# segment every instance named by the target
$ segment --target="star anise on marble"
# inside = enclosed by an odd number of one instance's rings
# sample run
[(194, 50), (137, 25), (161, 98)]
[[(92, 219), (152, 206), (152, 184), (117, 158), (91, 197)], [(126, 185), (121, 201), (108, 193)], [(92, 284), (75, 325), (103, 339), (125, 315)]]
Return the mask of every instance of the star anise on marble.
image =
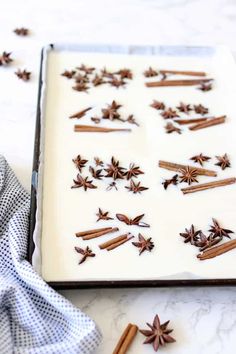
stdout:
[(76, 68), (81, 71), (82, 71), (86, 74), (88, 74), (86, 75), (92, 74), (95, 69), (94, 67), (89, 67), (83, 64), (79, 67)]
[(178, 174), (174, 175), (171, 179), (165, 179), (163, 183), (162, 181), (163, 186), (165, 190), (167, 189), (169, 185), (174, 184), (172, 185), (177, 185), (178, 183)]
[(110, 84), (110, 85), (115, 87), (118, 88), (125, 85), (127, 83), (122, 79), (118, 78), (114, 76), (107, 82)]
[(116, 190), (118, 190), (117, 185), (117, 183), (113, 181), (108, 185), (109, 186), (105, 189), (109, 191), (113, 189), (114, 188)]
[(140, 170), (139, 166), (135, 166), (134, 162), (129, 165), (129, 169), (124, 173), (124, 177), (125, 175), (128, 181), (129, 180), (134, 177), (136, 178), (138, 175), (143, 174), (144, 174), (144, 172)]
[(101, 177), (105, 177), (101, 174), (103, 169), (97, 169), (97, 170), (91, 166), (89, 168), (89, 172), (90, 172), (93, 178), (100, 180), (103, 178)]
[(176, 340), (169, 334), (174, 331), (172, 329), (168, 329), (168, 325), (170, 321), (168, 321), (162, 324), (161, 325), (159, 317), (157, 314), (155, 317), (152, 325), (148, 323), (147, 322), (147, 326), (151, 329), (149, 330), (140, 330), (140, 334), (141, 333), (148, 338), (144, 341), (144, 344), (151, 344), (153, 345), (153, 349), (157, 352), (160, 346), (163, 346), (168, 343), (172, 343), (176, 341)]
[(88, 246), (84, 249), (81, 248), (76, 246), (75, 249), (75, 251), (83, 256), (79, 262), (79, 264), (81, 264), (89, 257), (95, 257), (95, 253), (93, 253), (91, 249)]
[(164, 119), (171, 119), (176, 117), (180, 117), (179, 116), (176, 111), (171, 108), (168, 108), (168, 109), (162, 112), (161, 115)]
[(112, 220), (115, 219), (109, 216), (109, 211), (105, 212), (102, 211), (101, 208), (99, 208), (98, 213), (95, 215), (98, 217), (97, 222), (101, 220)]
[(101, 75), (104, 77), (108, 78), (112, 78), (114, 75), (114, 73), (110, 72), (104, 67), (101, 71)]
[(123, 68), (125, 69), (121, 69), (114, 74), (116, 74), (120, 75), (121, 79), (132, 79), (133, 77), (133, 75), (130, 69)]
[(182, 130), (181, 132), (181, 129), (176, 126), (171, 122), (168, 122), (165, 127), (167, 135), (168, 134), (175, 132), (179, 134), (181, 134)]
[(138, 238), (138, 242), (132, 242), (132, 244), (140, 249), (139, 251), (139, 255), (140, 255), (145, 251), (147, 251), (152, 252), (150, 251), (154, 248), (154, 244), (151, 240), (152, 238), (145, 239), (143, 235), (139, 233)]
[(200, 231), (201, 230), (195, 231), (194, 225), (192, 224), (189, 230), (186, 228), (185, 227), (185, 232), (181, 233), (180, 232), (180, 236), (185, 238), (184, 243), (186, 243), (190, 242), (190, 244), (194, 245), (196, 240), (197, 240), (197, 236), (199, 235)]
[(60, 75), (63, 76), (69, 79), (72, 79), (76, 73), (76, 71), (72, 70), (71, 71), (67, 70), (66, 70)]
[(129, 115), (127, 119), (125, 121), (131, 124), (133, 124), (137, 126), (139, 126), (139, 125), (136, 120), (135, 121), (134, 115)]
[(152, 104), (150, 106), (155, 109), (158, 110), (164, 110), (165, 108), (165, 104), (163, 102), (155, 100), (153, 100)]
[(111, 104), (107, 106), (107, 108), (102, 109), (102, 118), (104, 119), (108, 119), (112, 121), (116, 119), (119, 120), (123, 120), (120, 118), (120, 114), (116, 111), (123, 105), (117, 104), (117, 103), (114, 99)]
[(189, 113), (192, 109), (192, 108), (190, 104), (186, 104), (182, 102), (181, 101), (178, 107), (177, 105), (177, 109), (181, 112), (186, 113), (184, 114), (189, 114)]
[(8, 53), (4, 51), (2, 54), (1, 56), (0, 54), (0, 66), (11, 64), (10, 63), (14, 60), (10, 57), (11, 55), (10, 51), (9, 53)]
[(101, 121), (102, 120), (98, 117), (92, 117), (90, 118), (92, 122), (93, 121), (95, 124), (99, 124)]
[(27, 36), (29, 34), (29, 30), (27, 28), (21, 27), (23, 28), (16, 28), (13, 32), (18, 35), (21, 36)]
[(82, 160), (81, 155), (79, 155), (74, 159), (72, 160), (77, 168), (78, 168), (79, 171), (82, 172), (82, 167), (83, 169), (88, 161), (89, 160), (83, 159)]
[(201, 83), (199, 87), (197, 88), (200, 90), (204, 92), (206, 92), (212, 90), (212, 83)]
[(214, 234), (212, 233), (207, 237), (201, 230), (197, 236), (195, 243), (195, 246), (199, 247), (201, 252), (207, 249), (208, 248), (212, 247), (219, 243), (222, 239), (222, 237), (214, 237)]
[(215, 218), (212, 218), (213, 224), (209, 230), (209, 232), (213, 233), (214, 236), (212, 237), (219, 237), (224, 238), (222, 237), (232, 238), (228, 235), (235, 232), (228, 229), (225, 229), (220, 226), (218, 222)]
[(180, 174), (182, 174), (179, 176), (181, 184), (183, 182), (185, 182), (189, 184), (189, 185), (194, 182), (198, 182), (197, 178), (198, 174), (197, 170), (188, 166), (180, 170)]
[(150, 68), (145, 71), (144, 72), (144, 76), (147, 77), (153, 77), (158, 75), (158, 72), (151, 67), (148, 67)]
[(15, 74), (19, 79), (20, 79), (24, 81), (25, 81), (25, 82), (30, 80), (31, 72), (25, 71), (27, 70), (22, 70), (18, 69), (17, 73), (16, 71)]
[(150, 225), (141, 221), (145, 214), (139, 215), (132, 219), (123, 214), (121, 214), (117, 213), (116, 216), (119, 221), (123, 222), (127, 225), (135, 225), (141, 227), (150, 227)]
[(107, 168), (104, 170), (107, 172), (107, 176), (106, 174), (105, 177), (109, 177), (115, 179), (113, 180), (120, 179), (124, 179), (124, 176), (125, 168), (121, 167), (119, 161), (112, 157), (111, 162), (110, 164), (107, 164)]
[(141, 185), (141, 182), (139, 182), (135, 183), (131, 178), (130, 183), (130, 184), (131, 185), (127, 186), (124, 187), (135, 194), (140, 193), (144, 191), (150, 189), (147, 187), (145, 187)]
[(102, 160), (98, 157), (94, 157), (94, 161), (96, 166), (101, 166), (102, 168), (104, 164)]
[(94, 86), (98, 86), (103, 84), (107, 82), (105, 81), (104, 81), (103, 77), (96, 74), (92, 80), (92, 82)]
[(89, 88), (86, 84), (87, 83), (81, 82), (77, 83), (76, 84), (76, 85), (72, 87), (75, 91), (83, 92), (87, 92)]
[(220, 166), (222, 170), (224, 170), (228, 167), (231, 167), (231, 164), (228, 156), (226, 153), (222, 156), (216, 156), (216, 159), (219, 161), (214, 165)]
[(190, 158), (190, 160), (195, 161), (193, 162), (198, 163), (202, 166), (203, 166), (204, 162), (206, 162), (212, 158), (207, 156), (206, 156), (201, 153), (198, 155), (196, 155)]
[(89, 83), (89, 79), (87, 75), (86, 74), (82, 75), (83, 74), (77, 74), (74, 78), (76, 83), (82, 84), (86, 84)]
[(198, 105), (194, 105), (194, 109), (195, 113), (203, 115), (207, 114), (209, 110), (207, 109), (209, 108), (204, 107), (204, 106), (200, 104)]
[(72, 180), (74, 181), (74, 185), (70, 188), (79, 188), (83, 187), (86, 192), (87, 190), (88, 189), (95, 189), (98, 187), (94, 185), (93, 186), (92, 180), (88, 180), (89, 177), (87, 177), (83, 178), (79, 173), (76, 180)]

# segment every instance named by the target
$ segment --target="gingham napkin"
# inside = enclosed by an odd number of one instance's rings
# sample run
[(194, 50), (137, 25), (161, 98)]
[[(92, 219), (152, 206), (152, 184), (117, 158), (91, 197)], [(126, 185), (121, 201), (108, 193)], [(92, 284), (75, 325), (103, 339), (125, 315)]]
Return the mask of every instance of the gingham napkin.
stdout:
[(101, 336), (93, 321), (64, 298), (50, 288), (34, 271), (31, 266), (25, 259), (27, 247), (27, 241), (29, 210), (29, 196), (21, 186), (4, 158), (0, 156), (0, 354), (50, 354), (55, 353), (60, 354), (93, 353), (101, 340)]

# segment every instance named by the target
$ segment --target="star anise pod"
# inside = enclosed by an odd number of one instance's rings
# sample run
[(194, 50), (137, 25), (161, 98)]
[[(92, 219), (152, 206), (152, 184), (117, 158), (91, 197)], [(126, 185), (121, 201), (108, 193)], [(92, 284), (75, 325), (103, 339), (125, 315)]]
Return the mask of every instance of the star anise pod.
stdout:
[(153, 100), (152, 104), (150, 106), (155, 109), (160, 110), (164, 110), (165, 108), (165, 104), (162, 102), (155, 100)]
[(195, 178), (199, 175), (198, 174), (197, 170), (188, 166), (186, 168), (180, 169), (180, 171), (181, 175), (179, 176), (181, 184), (183, 182), (185, 182), (189, 184), (189, 185), (194, 182), (198, 182), (199, 181)]
[(123, 120), (120, 118), (120, 114), (116, 111), (122, 106), (119, 104), (118, 105), (114, 99), (111, 104), (107, 106), (107, 108), (102, 109), (102, 118), (111, 120), (112, 121), (116, 119), (119, 120)]
[(124, 168), (119, 165), (119, 161), (112, 157), (111, 162), (110, 164), (107, 164), (107, 168), (105, 170), (107, 173), (108, 174), (104, 177), (109, 177), (115, 179), (113, 180), (120, 179), (124, 179), (124, 176), (125, 168)]
[(181, 129), (176, 126), (174, 126), (172, 122), (168, 122), (165, 127), (167, 135), (168, 134), (175, 132), (179, 134), (181, 134), (182, 130), (181, 132)]
[(70, 188), (78, 188), (83, 187), (86, 192), (88, 188), (89, 189), (95, 189), (98, 187), (92, 184), (93, 181), (92, 180), (88, 180), (88, 177), (83, 178), (79, 173), (76, 180), (72, 180), (74, 181), (74, 185)]
[(150, 69), (148, 69), (144, 72), (144, 76), (147, 77), (153, 77), (158, 75), (158, 72), (151, 67), (148, 68)]
[(175, 175), (170, 179), (165, 179), (164, 183), (163, 181), (162, 183), (165, 190), (167, 189), (169, 185), (174, 184), (172, 185), (177, 185), (178, 183), (178, 176), (177, 174)]
[(101, 75), (104, 77), (108, 78), (112, 78), (114, 75), (114, 73), (107, 71), (108, 70), (104, 67), (101, 71)]
[(99, 124), (101, 121), (102, 120), (98, 117), (92, 117), (90, 118), (92, 122), (93, 121), (95, 124)]
[(201, 153), (198, 155), (196, 155), (190, 158), (191, 161), (192, 159), (195, 163), (199, 163), (202, 167), (203, 165), (203, 163), (211, 159), (211, 157), (205, 156)]
[(218, 161), (215, 165), (220, 166), (222, 170), (225, 170), (225, 168), (230, 167), (231, 167), (231, 165), (228, 155), (226, 153), (222, 156), (216, 156), (216, 157)]
[(76, 73), (76, 71), (72, 70), (71, 71), (67, 70), (66, 70), (60, 75), (63, 76), (69, 79), (72, 79)]
[(131, 124), (135, 124), (133, 125), (139, 126), (139, 125), (136, 121), (133, 115), (129, 115), (127, 119), (126, 118), (126, 122), (130, 123)]
[(131, 178), (130, 183), (130, 184), (131, 185), (127, 186), (124, 187), (135, 194), (140, 193), (144, 191), (150, 189), (147, 187), (141, 186), (141, 182), (139, 182), (135, 183)]
[(129, 180), (134, 177), (136, 177), (141, 174), (144, 174), (144, 172), (140, 170), (139, 166), (134, 166), (136, 165), (132, 163), (129, 165), (129, 169), (124, 173), (124, 177), (125, 175), (128, 181)]
[(123, 214), (121, 214), (117, 213), (116, 216), (119, 221), (123, 222), (127, 225), (135, 225), (141, 227), (150, 227), (150, 225), (146, 223), (142, 222), (141, 221), (145, 214), (139, 215), (132, 219)]
[(87, 83), (80, 82), (78, 83), (76, 83), (76, 85), (72, 87), (75, 91), (83, 92), (87, 92), (89, 88), (86, 84)]
[(235, 232), (228, 229), (225, 229), (220, 226), (218, 222), (215, 218), (212, 218), (213, 224), (209, 230), (209, 232), (213, 233), (214, 236), (212, 237), (219, 237), (224, 238), (222, 237), (232, 238), (228, 235)]
[(17, 73), (16, 71), (15, 73), (18, 78), (24, 81), (28, 81), (30, 80), (31, 72), (27, 72), (26, 70), (21, 71), (23, 70), (18, 69)]
[(180, 233), (180, 237), (181, 236), (185, 238), (184, 243), (188, 243), (189, 242), (193, 245), (194, 245), (196, 240), (197, 240), (197, 236), (199, 235), (200, 231), (201, 230), (195, 231), (194, 225), (192, 224), (189, 230), (186, 228), (185, 227), (185, 231), (184, 233)]
[(117, 183), (113, 181), (108, 185), (109, 186), (105, 189), (109, 191), (113, 189), (114, 188), (116, 190), (118, 190), (117, 185)]
[(170, 321), (168, 321), (162, 324), (161, 325), (159, 317), (157, 314), (155, 317), (152, 325), (148, 323), (147, 322), (147, 326), (151, 329), (149, 330), (140, 330), (140, 334), (141, 333), (148, 338), (144, 341), (144, 344), (151, 344), (153, 345), (153, 349), (157, 352), (160, 346), (164, 346), (167, 343), (172, 343), (176, 341), (170, 334), (173, 330), (167, 328)]
[(101, 158), (95, 157), (94, 156), (94, 161), (96, 165), (97, 166), (101, 166), (102, 168), (104, 164), (102, 160), (99, 159)]
[(96, 74), (92, 80), (92, 82), (94, 86), (98, 86), (103, 84), (107, 82), (105, 81), (104, 81), (103, 77)]
[(161, 116), (165, 119), (171, 119), (176, 117), (180, 117), (179, 116), (176, 111), (171, 108), (170, 108), (166, 110), (161, 113)]
[(201, 231), (200, 231), (195, 242), (195, 246), (199, 247), (201, 252), (207, 249), (208, 248), (212, 247), (219, 243), (222, 239), (222, 237), (217, 237), (215, 238), (213, 233), (211, 233), (208, 237)]
[(181, 101), (178, 107), (177, 105), (177, 109), (181, 112), (186, 113), (184, 114), (189, 114), (189, 113), (192, 109), (190, 104), (186, 104), (182, 102)]
[(83, 256), (79, 262), (79, 264), (81, 264), (89, 257), (95, 257), (95, 253), (93, 253), (91, 249), (88, 246), (84, 249), (81, 248), (76, 246), (75, 249), (75, 251)]
[(151, 240), (152, 238), (145, 239), (142, 234), (139, 233), (138, 238), (139, 241), (137, 242), (132, 242), (132, 244), (136, 247), (140, 248), (139, 253), (140, 256), (144, 251), (147, 251), (152, 252), (150, 251), (154, 248), (154, 244)]
[(122, 79), (120, 79), (114, 76), (107, 82), (110, 84), (110, 85), (115, 87), (118, 88), (125, 85), (127, 83)]
[(101, 177), (105, 177), (100, 173), (102, 173), (102, 169), (95, 170), (91, 165), (89, 168), (89, 172), (90, 172), (93, 178), (100, 180), (103, 178)]
[(13, 61), (11, 57), (10, 58), (11, 54), (12, 53), (8, 53), (4, 51), (2, 54), (1, 56), (0, 54), (0, 66), (11, 64), (9, 63)]
[(101, 220), (113, 220), (113, 218), (111, 217), (109, 217), (109, 212), (107, 211), (108, 212), (104, 212), (100, 209), (102, 208), (99, 208), (98, 213), (95, 215), (98, 217), (97, 222)]
[(206, 92), (212, 90), (212, 83), (201, 83), (199, 87), (197, 88), (200, 90), (204, 92)]
[(29, 34), (29, 30), (27, 28), (21, 27), (23, 28), (16, 28), (13, 32), (18, 35), (21, 36), (27, 36)]
[(82, 75), (81, 74), (77, 74), (74, 78), (76, 83), (79, 84), (85, 84), (89, 83), (89, 79), (87, 75), (86, 74)]
[(86, 75), (92, 74), (95, 69), (94, 67), (89, 67), (83, 64), (79, 67), (76, 68), (79, 70), (85, 72)]
[(194, 109), (195, 113), (203, 115), (207, 114), (209, 110), (207, 109), (209, 108), (204, 107), (204, 106), (200, 104), (198, 105), (194, 105)]
[(89, 160), (83, 159), (82, 160), (81, 155), (79, 155), (74, 159), (72, 160), (76, 166), (79, 170), (81, 173), (82, 171), (82, 167), (83, 169), (88, 161)]
[(120, 75), (121, 79), (132, 79), (133, 77), (133, 75), (130, 69), (123, 68), (125, 69), (121, 69), (114, 74), (116, 74)]

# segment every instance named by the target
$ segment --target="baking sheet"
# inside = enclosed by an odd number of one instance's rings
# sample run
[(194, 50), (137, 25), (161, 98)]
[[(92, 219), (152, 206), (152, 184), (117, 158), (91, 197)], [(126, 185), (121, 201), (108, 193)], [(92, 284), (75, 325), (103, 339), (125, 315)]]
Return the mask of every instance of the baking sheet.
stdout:
[[(63, 147), (70, 140), (73, 124), (68, 123), (68, 114), (78, 110), (78, 99), (80, 94), (71, 92), (70, 84), (66, 83), (60, 76), (66, 65), (70, 68), (79, 64), (85, 59), (87, 64), (99, 64), (103, 67), (107, 60), (107, 54), (103, 58), (103, 53), (119, 53), (119, 67), (132, 66), (133, 59), (128, 58), (135, 58), (135, 67), (139, 66), (139, 73), (144, 61), (142, 55), (156, 54), (153, 58), (148, 57), (147, 66), (182, 69), (204, 70), (213, 75), (216, 80), (216, 89), (205, 95), (193, 88), (187, 89), (178, 88), (173, 96), (173, 90), (150, 89), (144, 99), (146, 106), (157, 98), (172, 106), (181, 100), (193, 103), (202, 103), (210, 107), (211, 113), (216, 115), (227, 114), (232, 125), (231, 119), (236, 113), (232, 104), (235, 91), (232, 77), (235, 77), (235, 68), (233, 60), (227, 49), (221, 48), (150, 47), (146, 48), (134, 47), (125, 48), (111, 47), (80, 47), (54, 46), (53, 50), (45, 48), (44, 53), (41, 95), (41, 148), (39, 169), (38, 202), (35, 233), (34, 237), (36, 248), (33, 257), (33, 263), (38, 272), (48, 281), (79, 281), (97, 282), (116, 281), (150, 281), (162, 279), (174, 280), (183, 279), (215, 279), (235, 278), (235, 273), (231, 266), (234, 257), (233, 252), (209, 262), (199, 262), (195, 257), (196, 249), (183, 245), (180, 237), (175, 233), (174, 238), (165, 238), (159, 235), (168, 235), (167, 227), (172, 227), (180, 232), (192, 222), (201, 227), (209, 224), (211, 215), (222, 220), (232, 228), (236, 230), (236, 224), (232, 225), (235, 198), (233, 198), (230, 187), (215, 192), (209, 191), (197, 194), (187, 199), (179, 193), (166, 193), (160, 188), (158, 192), (159, 211), (157, 205), (152, 205), (152, 215), (148, 221), (160, 214), (164, 202), (166, 210), (164, 215), (170, 217), (170, 222), (166, 220), (156, 232), (158, 237), (149, 232), (156, 243), (155, 251), (140, 258), (134, 252), (126, 254), (128, 249), (120, 248), (115, 254), (104, 253), (97, 255), (94, 262), (87, 262), (83, 268), (78, 266), (78, 255), (73, 254), (73, 246), (78, 245), (78, 240), (73, 236), (76, 231), (90, 228), (87, 221), (67, 212), (64, 214), (69, 217), (70, 228), (65, 228), (64, 235), (57, 244), (58, 235), (48, 236), (48, 242), (44, 248), (47, 261), (43, 265), (47, 264), (46, 276), (42, 272), (41, 263), (41, 214), (43, 198), (44, 152), (45, 143), (44, 139), (45, 125), (50, 115), (51, 128), (50, 133), (52, 141), (53, 132), (57, 136), (58, 121), (64, 123), (69, 127), (67, 140), (61, 141)], [(191, 137), (169, 137), (162, 131), (162, 135), (168, 146), (188, 145), (187, 153), (183, 154), (183, 147), (174, 150), (170, 148), (162, 149), (161, 155), (153, 153), (153, 162), (163, 159), (185, 163), (188, 158), (197, 152), (196, 149), (200, 140), (202, 150), (208, 154), (220, 154), (226, 151), (230, 154), (232, 165), (235, 166), (233, 151), (233, 131), (232, 126), (226, 132), (229, 138), (222, 142), (222, 128), (217, 127), (197, 133), (196, 144)], [(66, 188), (70, 188), (72, 178), (76, 175), (76, 171), (66, 161), (78, 154), (78, 136), (75, 135), (75, 144), (68, 148), (64, 161), (68, 174), (62, 173)], [(111, 101), (112, 97), (125, 103), (125, 91), (113, 91), (109, 100), (103, 97), (96, 102), (104, 106)], [(142, 109), (143, 102), (129, 102), (133, 114), (142, 120), (141, 115), (147, 116)], [(155, 111), (148, 111), (149, 120), (155, 119), (157, 131), (163, 130), (161, 118), (157, 119)], [(128, 202), (128, 198), (115, 205), (113, 212), (130, 212), (125, 206)], [(189, 213), (186, 217), (176, 210), (176, 204), (181, 211), (181, 201), (188, 204)], [(165, 171), (157, 169), (155, 176), (157, 181), (167, 176)], [(145, 163), (145, 155), (135, 161), (142, 166), (148, 167)], [(95, 205), (91, 212), (93, 219), (98, 206), (106, 209), (107, 205)], [(155, 139), (153, 129), (149, 129), (146, 134), (151, 140)], [(82, 194), (74, 190), (77, 199), (75, 203), (81, 202)], [(146, 201), (141, 200), (140, 213), (143, 213), (143, 203), (147, 205), (149, 196)], [(57, 121), (53, 121), (53, 110), (56, 106)], [(125, 160), (125, 153), (119, 157), (122, 151), (118, 151), (116, 157)], [(67, 55), (67, 61), (58, 59), (62, 53)], [(99, 51), (100, 54), (83, 54), (77, 55), (80, 51), (86, 53)], [(107, 136), (107, 144), (113, 143), (113, 136)], [(93, 139), (95, 149), (101, 137)], [(57, 88), (57, 93), (52, 96), (53, 86)], [(219, 202), (223, 197), (225, 201), (218, 209)], [(76, 210), (76, 204), (72, 205), (70, 200), (71, 210)], [(231, 168), (230, 174), (235, 176), (235, 169)], [(110, 152), (102, 158), (109, 160)], [(106, 269), (112, 263), (110, 274)], [(83, 106), (86, 107), (86, 99), (83, 98)], [(47, 98), (50, 102), (49, 113), (48, 108)], [(64, 91), (67, 99), (62, 99)], [(51, 76), (51, 89), (48, 81)], [(91, 102), (92, 93), (87, 99)], [(60, 243), (59, 250), (53, 253)], [(51, 148), (54, 154), (53, 145), (51, 142)], [(137, 207), (134, 215), (138, 215)], [(213, 142), (211, 137), (214, 129)], [(49, 61), (54, 57), (54, 63)], [(218, 70), (224, 66), (224, 71)], [(47, 273), (50, 266), (52, 271)], [(129, 57), (124, 54), (129, 52)], [(64, 225), (59, 225), (59, 230)], [(129, 265), (127, 270), (126, 260)], [(223, 259), (223, 267), (220, 260)], [(137, 135), (137, 139), (142, 138)]]

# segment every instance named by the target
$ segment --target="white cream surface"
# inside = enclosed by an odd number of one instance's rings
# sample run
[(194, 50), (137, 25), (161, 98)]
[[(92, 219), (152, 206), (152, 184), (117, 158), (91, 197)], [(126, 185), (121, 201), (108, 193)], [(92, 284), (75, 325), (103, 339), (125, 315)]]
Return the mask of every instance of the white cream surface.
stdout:
[[(189, 163), (189, 158), (201, 152), (214, 158), (203, 167), (216, 170), (219, 178), (236, 177), (235, 134), (236, 129), (234, 99), (236, 92), (234, 85), (236, 73), (233, 60), (225, 48), (220, 48), (214, 55), (201, 57), (187, 56), (145, 56), (114, 54), (81, 53), (70, 51), (53, 51), (49, 53), (47, 67), (47, 78), (43, 84), (46, 92), (43, 118), (45, 130), (42, 221), (42, 239), (41, 243), (42, 263), (42, 276), (47, 281), (126, 280), (146, 280), (166, 277), (170, 279), (187, 278), (236, 278), (234, 262), (236, 250), (211, 260), (201, 262), (196, 257), (198, 249), (183, 242), (179, 234), (192, 224), (206, 232), (211, 224), (211, 218), (215, 217), (223, 226), (236, 231), (235, 205), (236, 201), (236, 185), (214, 189), (184, 196), (178, 187), (171, 186), (166, 192), (161, 183), (164, 178), (170, 178), (175, 173), (158, 168), (158, 159), (185, 164)], [(108, 163), (113, 155), (123, 166), (127, 167), (131, 161), (137, 164), (146, 173), (137, 180), (150, 189), (140, 194), (134, 195), (123, 187), (129, 183), (118, 181), (118, 190), (106, 191), (106, 187), (111, 180), (93, 181), (99, 188), (92, 190), (70, 189), (78, 172), (71, 160), (79, 154), (91, 162), (96, 155)], [(166, 134), (164, 128), (165, 122), (158, 112), (149, 106), (154, 99), (162, 101), (168, 106), (174, 107), (181, 101), (193, 104), (202, 104), (209, 108), (210, 115), (227, 115), (227, 120), (225, 124), (193, 132), (186, 130), (181, 134)], [(83, 63), (100, 68), (106, 67), (113, 71), (126, 67), (132, 70), (134, 77), (125, 88), (116, 89), (106, 85), (90, 89), (88, 93), (78, 92), (71, 89), (73, 82), (59, 75), (66, 69), (71, 69)], [(68, 119), (70, 115), (92, 105), (96, 111), (115, 100), (122, 105), (120, 113), (125, 116), (133, 113), (140, 126), (128, 125), (118, 122), (111, 124), (116, 127), (131, 127), (132, 133), (74, 133), (73, 128), (74, 124), (88, 124), (92, 112), (88, 112), (87, 117), (77, 121)], [(160, 69), (193, 70), (205, 71), (215, 79), (214, 89), (206, 94), (194, 87), (146, 88), (143, 82), (148, 81), (141, 73), (150, 66)], [(99, 250), (98, 244), (129, 230), (136, 238), (140, 231), (145, 237), (151, 237), (156, 246), (151, 253), (146, 252), (139, 257), (138, 250), (129, 242), (110, 252)], [(150, 224), (151, 228), (141, 228), (134, 226), (128, 226), (115, 220), (96, 223), (96, 214), (98, 207), (114, 216), (117, 212), (133, 217), (145, 213), (144, 221)], [(119, 226), (120, 232), (88, 241), (84, 241), (75, 237), (75, 232), (106, 226)], [(77, 265), (80, 257), (74, 250), (75, 245), (84, 248), (89, 245), (96, 254), (96, 258), (89, 258), (83, 265)], [(228, 153), (233, 167), (223, 171), (215, 165), (215, 155), (222, 155)], [(211, 177), (200, 177), (198, 182), (209, 182)], [(81, 175), (88, 176), (89, 163)], [(103, 125), (107, 127), (109, 122), (104, 121)]]

